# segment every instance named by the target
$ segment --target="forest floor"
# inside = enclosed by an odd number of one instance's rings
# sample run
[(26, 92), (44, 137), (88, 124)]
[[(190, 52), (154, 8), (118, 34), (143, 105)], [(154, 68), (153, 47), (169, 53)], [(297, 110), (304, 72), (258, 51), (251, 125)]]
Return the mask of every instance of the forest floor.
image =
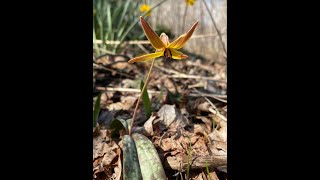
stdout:
[[(147, 86), (147, 90), (151, 104), (152, 115), (148, 118), (145, 110), (143, 101), (140, 102), (135, 122), (132, 131), (143, 134), (151, 140), (158, 152), (168, 179), (186, 179), (189, 167), (189, 179), (206, 180), (206, 179), (221, 180), (227, 179), (227, 87), (226, 66), (215, 63), (207, 63), (203, 60), (196, 58), (184, 60), (167, 60), (157, 59)], [(120, 131), (116, 133), (110, 127), (113, 120), (118, 119), (127, 120), (131, 118), (140, 93), (140, 84), (149, 70), (151, 62), (129, 64), (126, 56), (105, 55), (94, 59), (93, 65), (94, 69), (93, 80), (93, 107), (97, 98), (98, 93), (102, 92), (100, 105), (101, 109), (98, 120), (99, 127), (94, 130), (93, 147), (93, 179), (122, 179), (121, 143), (124, 133)]]

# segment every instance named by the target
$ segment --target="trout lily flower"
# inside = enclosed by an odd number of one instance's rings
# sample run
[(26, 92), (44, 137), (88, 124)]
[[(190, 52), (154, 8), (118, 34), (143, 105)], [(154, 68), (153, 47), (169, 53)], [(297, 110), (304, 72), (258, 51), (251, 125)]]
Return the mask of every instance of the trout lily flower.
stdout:
[(144, 32), (146, 36), (150, 42), (152, 46), (156, 49), (155, 53), (148, 54), (133, 58), (128, 61), (130, 63), (145, 61), (149, 61), (156, 58), (163, 56), (164, 56), (164, 59), (174, 59), (178, 60), (187, 58), (188, 56), (179, 51), (178, 50), (182, 48), (192, 35), (195, 29), (198, 24), (198, 22), (195, 23), (187, 33), (183, 34), (177, 38), (177, 39), (170, 43), (168, 37), (165, 33), (161, 33), (160, 37), (154, 32), (146, 21), (140, 15), (140, 21)]

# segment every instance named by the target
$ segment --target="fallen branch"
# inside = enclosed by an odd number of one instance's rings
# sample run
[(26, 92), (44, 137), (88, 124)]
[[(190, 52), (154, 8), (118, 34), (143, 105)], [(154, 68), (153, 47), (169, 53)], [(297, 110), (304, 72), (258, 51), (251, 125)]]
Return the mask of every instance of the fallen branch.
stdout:
[[(218, 110), (217, 110), (215, 105), (206, 97), (202, 94), (205, 94), (201, 92), (194, 88), (191, 88), (196, 92), (202, 97), (212, 106), (215, 111), (214, 115), (215, 114), (217, 114)], [(223, 102), (227, 103), (227, 101), (216, 97), (213, 97), (216, 99)], [(224, 118), (225, 120), (227, 119), (225, 118)]]
[[(209, 168), (214, 168), (227, 165), (227, 155), (217, 156), (218, 155), (214, 155), (212, 156), (205, 156), (191, 157), (191, 160), (190, 169), (199, 169), (206, 168), (206, 161), (207, 163)], [(186, 169), (188, 165), (187, 162), (187, 158), (172, 156), (168, 156), (170, 157), (166, 157), (164, 161), (164, 168), (168, 169), (179, 170), (181, 171), (182, 170)], [(163, 154), (160, 154), (160, 156), (163, 160)]]
[(184, 78), (197, 79), (206, 80), (210, 80), (221, 83), (227, 83), (224, 81), (215, 79), (214, 77), (199, 76), (195, 75), (190, 75), (182, 73), (179, 72), (171, 69), (167, 69), (159, 66), (155, 66), (156, 69), (158, 69), (167, 73), (173, 74), (175, 75), (166, 75), (167, 77), (174, 78)]
[[(141, 91), (140, 89), (126, 88), (120, 88), (104, 87), (97, 87), (95, 88), (99, 91), (114, 91), (125, 92), (129, 92), (140, 93)], [(203, 96), (208, 97), (214, 98), (218, 100), (226, 103), (227, 101), (221, 98), (227, 98), (227, 95), (211, 94), (202, 93), (202, 97)], [(148, 90), (148, 93), (154, 94), (158, 94), (162, 93), (160, 91)], [(200, 97), (201, 95), (200, 95), (197, 93), (191, 93), (187, 96), (196, 97)]]
[(228, 83), (226, 82), (221, 80), (217, 80), (213, 77), (200, 76), (194, 75), (181, 74), (177, 74), (175, 75), (168, 75), (168, 77), (173, 78), (179, 78), (194, 79), (209, 80), (210, 80), (221, 83)]
[(116, 73), (123, 76), (127, 77), (131, 79), (133, 77), (129, 75), (121, 72), (116, 71), (116, 70), (105, 67), (102, 66), (95, 63), (93, 63), (93, 67), (97, 69), (101, 69), (112, 72), (112, 73)]

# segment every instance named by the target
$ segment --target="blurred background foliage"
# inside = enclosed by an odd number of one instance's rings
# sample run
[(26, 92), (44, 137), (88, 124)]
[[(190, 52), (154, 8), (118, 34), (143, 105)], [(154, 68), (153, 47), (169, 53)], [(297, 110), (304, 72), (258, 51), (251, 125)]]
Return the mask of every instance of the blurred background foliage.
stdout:
[(193, 23), (199, 20), (199, 24), (193, 36), (183, 49), (187, 55), (193, 54), (204, 58), (210, 62), (207, 63), (213, 63), (226, 64), (227, 28), (227, 0), (93, 0), (93, 46), (95, 55), (98, 56), (105, 53), (116, 54), (125, 54), (131, 57), (145, 53), (146, 50), (153, 51), (145, 36), (139, 23), (139, 16), (143, 16), (149, 23), (158, 35), (163, 32), (167, 34), (171, 41), (176, 38), (190, 28)]

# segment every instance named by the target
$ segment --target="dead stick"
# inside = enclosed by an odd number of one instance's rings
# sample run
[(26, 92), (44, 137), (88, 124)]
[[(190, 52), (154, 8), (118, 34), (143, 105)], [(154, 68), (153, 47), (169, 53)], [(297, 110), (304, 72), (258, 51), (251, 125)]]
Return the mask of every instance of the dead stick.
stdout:
[(186, 78), (197, 79), (210, 80), (215, 81), (221, 83), (226, 83), (226, 82), (221, 80), (217, 80), (213, 77), (200, 76), (194, 75), (190, 75), (181, 73), (177, 71), (171, 69), (167, 69), (159, 66), (155, 66), (156, 69), (158, 69), (167, 73), (171, 73), (175, 75), (166, 75), (167, 77), (176, 78)]
[[(97, 90), (102, 91), (112, 91), (129, 92), (140, 93), (141, 91), (142, 90), (130, 88), (120, 88), (104, 87), (96, 87)], [(215, 98), (219, 98), (220, 99), (216, 99), (219, 100), (223, 102), (227, 102), (227, 101), (220, 98), (228, 98), (227, 97), (227, 95), (212, 94), (202, 93), (203, 96)], [(160, 91), (148, 90), (148, 93), (154, 94), (158, 94), (162, 93)], [(197, 97), (202, 96), (197, 93), (190, 93), (189, 96), (193, 97)]]
[[(208, 167), (210, 168), (214, 168), (227, 165), (227, 155), (217, 156), (219, 155), (215, 155), (211, 156), (204, 156), (192, 157), (191, 160), (190, 169), (199, 169), (206, 168), (206, 162), (208, 163)], [(166, 157), (164, 161), (164, 168), (169, 169), (177, 170), (181, 170), (186, 169), (188, 165), (187, 162), (187, 158), (172, 156), (168, 156), (170, 157)], [(163, 159), (163, 155), (161, 153), (160, 155)]]
[(124, 73), (116, 71), (116, 70), (105, 67), (102, 66), (95, 63), (93, 63), (93, 67), (96, 68), (101, 69), (115, 73), (116, 73), (123, 76), (130, 78), (132, 78), (132, 76), (130, 76)]

